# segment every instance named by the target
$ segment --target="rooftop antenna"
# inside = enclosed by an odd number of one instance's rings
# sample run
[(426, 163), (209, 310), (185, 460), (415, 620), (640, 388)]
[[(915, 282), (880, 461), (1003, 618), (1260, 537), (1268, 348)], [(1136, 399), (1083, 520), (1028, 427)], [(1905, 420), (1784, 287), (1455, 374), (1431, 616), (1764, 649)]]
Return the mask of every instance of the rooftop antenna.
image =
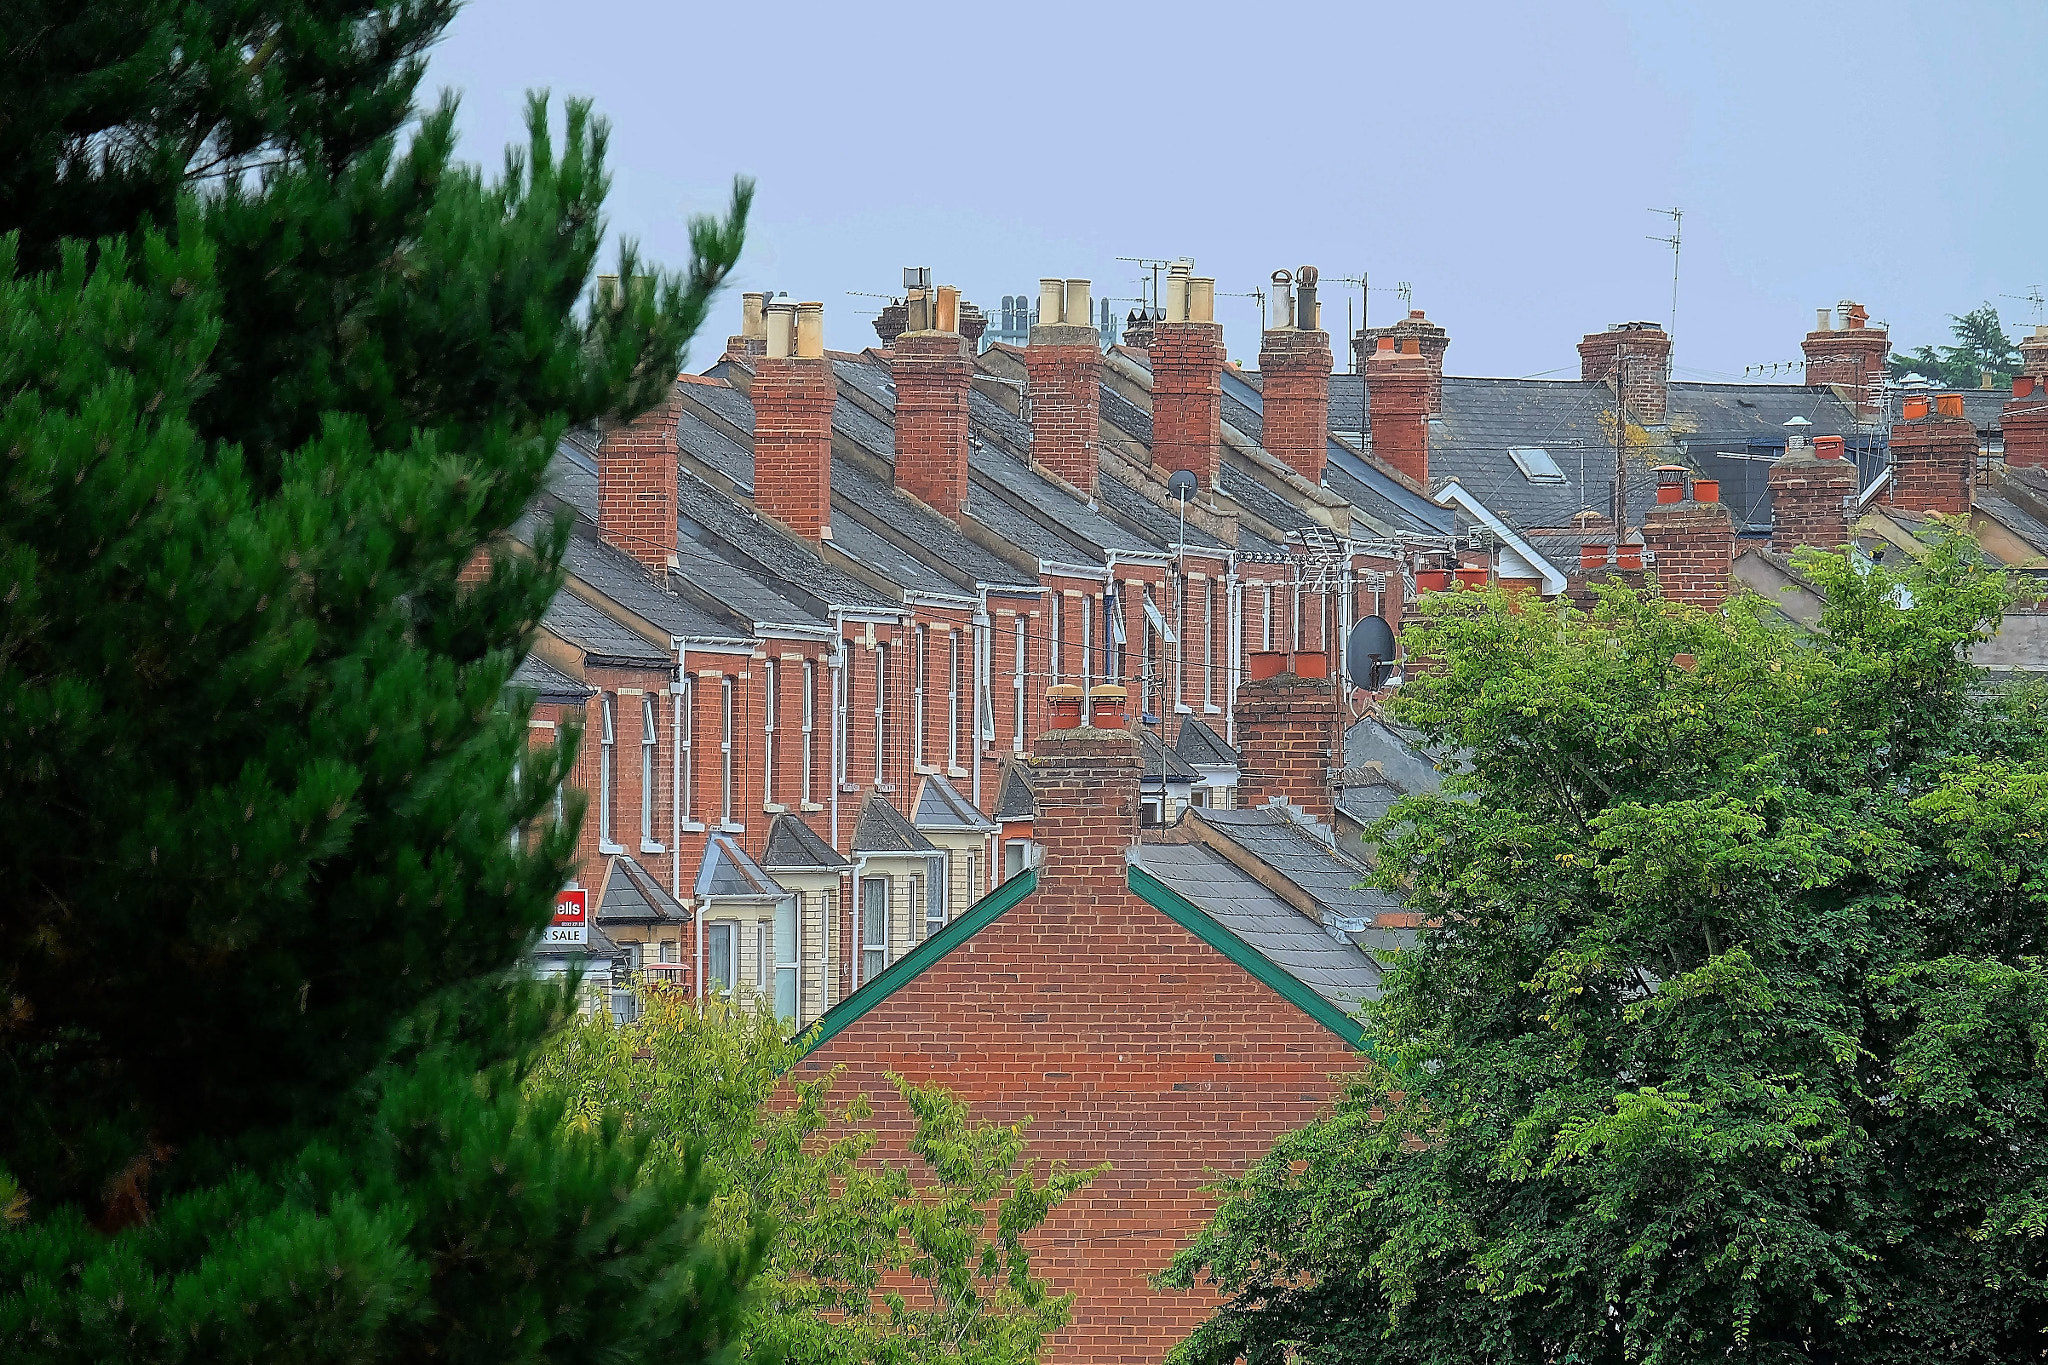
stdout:
[(1150, 271), (1150, 301), (1146, 306), (1155, 309), (1159, 307), (1159, 273), (1173, 264), (1172, 260), (1148, 258), (1119, 256), (1114, 259), (1119, 261), (1138, 264), (1143, 269)]
[(2001, 294), (2000, 297), (2031, 303), (2034, 316), (2034, 321), (2038, 326), (2043, 320), (2044, 303), (2048, 303), (2048, 299), (2044, 299), (2042, 287), (2038, 284), (2030, 287), (2028, 293), (2021, 295)]
[(1365, 317), (1368, 277), (1364, 272), (1357, 276), (1331, 277), (1332, 282), (1356, 285), (1359, 291), (1359, 317), (1355, 330), (1351, 318), (1351, 301), (1347, 292), (1347, 312), (1346, 347), (1350, 355), (1348, 373), (1356, 373), (1358, 349), (1354, 340), (1366, 325)]
[(1650, 209), (1646, 211), (1669, 217), (1673, 224), (1672, 234), (1667, 237), (1648, 235), (1646, 239), (1667, 244), (1673, 252), (1673, 278), (1669, 333), (1675, 345), (1675, 324), (1678, 295), (1679, 263), (1681, 243), (1683, 210), (1677, 206), (1667, 209)]
[(1264, 290), (1255, 289), (1251, 291), (1235, 293), (1221, 293), (1218, 297), (1237, 297), (1254, 299), (1258, 310), (1256, 331), (1262, 334), (1266, 324), (1266, 301), (1267, 295)]

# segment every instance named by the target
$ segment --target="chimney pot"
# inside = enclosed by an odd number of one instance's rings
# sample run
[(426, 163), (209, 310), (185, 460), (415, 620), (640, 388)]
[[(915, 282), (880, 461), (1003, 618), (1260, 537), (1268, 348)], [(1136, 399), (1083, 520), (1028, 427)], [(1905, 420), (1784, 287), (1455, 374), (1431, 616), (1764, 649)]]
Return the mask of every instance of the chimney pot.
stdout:
[(1064, 309), (1060, 320), (1068, 325), (1087, 326), (1095, 325), (1092, 315), (1091, 280), (1070, 278), (1064, 283)]
[(1381, 353), (1395, 353), (1397, 345), (1396, 339), (1391, 336), (1382, 336), (1377, 339), (1376, 350)]
[(1719, 481), (1710, 479), (1694, 479), (1692, 486), (1692, 495), (1694, 503), (1702, 505), (1712, 505), (1719, 503), (1720, 489)]
[(1936, 410), (1939, 415), (1950, 417), (1964, 417), (1963, 396), (1959, 393), (1940, 394), (1936, 400)]
[(1188, 282), (1188, 298), (1189, 320), (1199, 322), (1214, 322), (1215, 279), (1206, 277), (1191, 277)]
[(940, 286), (937, 292), (937, 302), (934, 330), (941, 333), (957, 334), (959, 330), (959, 288), (952, 286)]
[(1826, 307), (1817, 308), (1816, 331), (1825, 332), (1833, 330), (1833, 310)]
[(760, 292), (750, 292), (742, 294), (743, 312), (742, 336), (748, 340), (765, 339), (764, 294)]
[(1040, 282), (1040, 293), (1038, 322), (1042, 325), (1064, 323), (1066, 308), (1065, 302), (1066, 284), (1062, 278), (1042, 278)]
[(1924, 396), (1912, 396), (1905, 399), (1902, 409), (1902, 420), (1914, 420), (1927, 417), (1931, 410), (1930, 400)]
[(1089, 724), (1096, 729), (1114, 730), (1126, 728), (1127, 691), (1123, 686), (1114, 684), (1098, 684), (1089, 690)]
[(766, 355), (770, 358), (787, 358), (793, 355), (796, 320), (796, 304), (778, 299), (766, 304)]
[(1080, 727), (1084, 692), (1081, 686), (1074, 684), (1057, 684), (1048, 688), (1046, 695), (1049, 718), (1049, 728), (1056, 730), (1068, 730)]
[(798, 358), (813, 359), (822, 358), (824, 353), (823, 342), (822, 302), (813, 301), (799, 303), (796, 308), (795, 319), (795, 353)]
[(1842, 459), (1846, 442), (1842, 436), (1822, 436), (1814, 439), (1813, 446), (1815, 455), (1822, 459)]

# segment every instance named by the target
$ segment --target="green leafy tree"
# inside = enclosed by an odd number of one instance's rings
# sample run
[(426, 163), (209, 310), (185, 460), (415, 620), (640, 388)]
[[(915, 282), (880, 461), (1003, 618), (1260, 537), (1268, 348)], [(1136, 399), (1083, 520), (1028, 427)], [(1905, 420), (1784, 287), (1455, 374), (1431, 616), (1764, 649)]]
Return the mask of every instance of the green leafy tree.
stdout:
[(494, 180), (453, 159), (454, 103), (415, 109), (425, 50), (453, 13), (446, 1), (26, 0), (6, 11), (0, 90), (0, 661), (0, 871), (11, 891), (0, 908), (0, 1360), (709, 1360), (729, 1353), (757, 1246), (702, 1236), (710, 1188), (689, 1163), (648, 1161), (647, 1141), (522, 1084), (537, 1048), (571, 1003), (515, 971), (566, 874), (571, 828), (511, 838), (545, 812), (570, 755), (526, 753), (526, 709), (505, 688), (559, 577), (560, 527), (531, 558), (494, 553), (496, 538), (533, 498), (566, 426), (642, 410), (662, 392), (741, 244), (747, 188), (724, 219), (695, 222), (691, 268), (583, 307), (603, 228), (605, 126), (574, 102), (557, 128), (536, 99), (529, 141)]
[(1405, 798), (1375, 830), (1378, 883), (1401, 890), (1434, 921), (1367, 1009), (1374, 1058), (1329, 1116), (1286, 1138), (1229, 1191), (1217, 1217), (1167, 1275), (1173, 1285), (1214, 1282), (1226, 1302), (1176, 1354), (1181, 1362), (1377, 1362), (2008, 1361), (2042, 1354), (2048, 1318), (2048, 712), (2039, 689), (1990, 689), (1966, 655), (1999, 621), (2008, 587), (1956, 536), (1898, 572), (1811, 553), (1803, 565), (1829, 599), (1816, 631), (1798, 636), (1752, 596), (1714, 615), (1617, 587), (1590, 612), (1472, 592), (1434, 598), (1411, 646), (1442, 662), (1405, 686), (1393, 709), (1433, 745), (1470, 755), (1443, 795)]
[(621, 1109), (631, 1110), (630, 1131), (649, 1137), (656, 1155), (681, 1170), (697, 1159), (714, 1193), (712, 1227), (721, 1240), (741, 1242), (759, 1225), (776, 1228), (743, 1339), (760, 1357), (802, 1365), (1032, 1365), (1049, 1337), (1070, 1321), (1071, 1295), (1055, 1295), (1032, 1270), (1025, 1240), (1055, 1208), (1100, 1172), (1027, 1163), (1023, 1128), (979, 1123), (945, 1090), (892, 1080), (915, 1120), (907, 1148), (922, 1170), (881, 1160), (865, 1094), (834, 1104), (838, 1069), (806, 1080), (790, 1079), (802, 1051), (764, 1011), (696, 1001), (658, 987), (647, 995), (642, 1018), (624, 1027), (601, 1015), (559, 1035), (532, 1074), (542, 1093), (566, 1092), (593, 1128)]
[(1950, 317), (1955, 344), (1939, 347), (1923, 345), (1911, 353), (1894, 353), (1890, 360), (1890, 372), (1895, 379), (1916, 373), (1947, 388), (1978, 388), (1988, 373), (1994, 385), (2005, 389), (2020, 369), (2022, 358), (2015, 343), (2005, 334), (1995, 306), (1988, 302), (1963, 314)]

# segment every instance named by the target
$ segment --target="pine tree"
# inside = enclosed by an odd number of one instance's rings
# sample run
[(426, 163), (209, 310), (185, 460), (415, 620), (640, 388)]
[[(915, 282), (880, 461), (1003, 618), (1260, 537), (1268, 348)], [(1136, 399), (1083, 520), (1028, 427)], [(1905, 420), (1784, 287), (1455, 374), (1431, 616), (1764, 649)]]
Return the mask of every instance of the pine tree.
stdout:
[(0, 987), (0, 1358), (11, 1360), (698, 1360), (728, 1355), (761, 1242), (702, 1237), (707, 1187), (690, 1163), (647, 1163), (645, 1140), (524, 1086), (533, 1056), (571, 1002), (517, 972), (565, 874), (572, 833), (543, 820), (569, 753), (528, 754), (525, 705), (507, 684), (557, 583), (563, 527), (531, 557), (498, 550), (567, 426), (641, 411), (663, 392), (740, 246), (749, 191), (741, 182), (728, 217), (693, 221), (690, 269), (649, 274), (626, 247), (617, 270), (647, 285), (584, 300), (603, 232), (605, 125), (573, 101), (556, 128), (543, 97), (530, 106), (530, 141), (494, 181), (454, 159), (454, 103), (416, 109), (424, 52), (453, 15), (452, 0), (30, 0), (8, 8), (0, 93), (0, 641)]

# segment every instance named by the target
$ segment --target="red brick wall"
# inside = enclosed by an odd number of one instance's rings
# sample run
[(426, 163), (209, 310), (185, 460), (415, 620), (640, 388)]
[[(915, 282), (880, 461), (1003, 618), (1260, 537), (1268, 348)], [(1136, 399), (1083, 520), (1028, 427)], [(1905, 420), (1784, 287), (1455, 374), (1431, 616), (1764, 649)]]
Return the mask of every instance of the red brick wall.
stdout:
[(750, 391), (755, 414), (755, 506), (816, 545), (830, 522), (829, 486), (832, 412), (836, 399), (836, 383), (829, 358), (761, 358)]
[(1724, 504), (1683, 502), (1657, 505), (1642, 527), (1644, 546), (1654, 557), (1654, 571), (1662, 595), (1708, 609), (1719, 608), (1730, 592), (1734, 540), (1732, 522)]
[(1852, 401), (1864, 412), (1874, 411), (1889, 349), (1888, 332), (1881, 328), (1860, 327), (1807, 333), (1801, 346), (1806, 359), (1805, 382), (1810, 385), (1839, 385), (1849, 390)]
[[(1083, 345), (1032, 344), (1022, 351), (1026, 367), (1032, 431), (1032, 455), (1040, 465), (1092, 498), (1099, 491), (1099, 386), (1103, 360), (1094, 343)], [(1093, 337), (1093, 329), (1075, 329)]]
[(1331, 767), (1341, 762), (1342, 708), (1334, 678), (1302, 678), (1291, 672), (1267, 679), (1247, 679), (1240, 684), (1235, 707), (1236, 737), (1243, 761), (1239, 804), (1250, 808), (1280, 797), (1326, 823), (1334, 819), (1334, 796), (1329, 777)]
[(1623, 405), (1638, 422), (1650, 425), (1663, 424), (1667, 415), (1666, 375), (1671, 346), (1670, 337), (1659, 327), (1652, 325), (1589, 334), (1577, 345), (1582, 361), (1582, 381), (1615, 380)]
[(1221, 376), (1225, 355), (1220, 324), (1205, 322), (1161, 322), (1156, 324), (1149, 351), (1152, 367), (1153, 462), (1168, 471), (1185, 469), (1194, 472), (1205, 489), (1217, 478), (1221, 446)]
[(1427, 443), (1429, 400), (1432, 379), (1426, 362), (1418, 351), (1374, 350), (1367, 363), (1367, 390), (1373, 456), (1425, 489), (1429, 486)]
[(1155, 1362), (1213, 1308), (1212, 1295), (1159, 1293), (1146, 1283), (1200, 1227), (1215, 1205), (1205, 1188), (1219, 1172), (1241, 1172), (1282, 1134), (1306, 1123), (1328, 1103), (1359, 1055), (1241, 969), (1126, 890), (1124, 850), (1135, 831), (1138, 769), (1135, 743), (1127, 733), (1080, 730), (1048, 733), (1034, 746), (1040, 815), (1032, 831), (1047, 850), (1038, 890), (800, 1063), (800, 1079), (843, 1064), (842, 1095), (863, 1091), (874, 1099), (884, 1158), (903, 1160), (911, 1122), (886, 1075), (945, 1085), (970, 1103), (978, 1120), (1029, 1123), (1029, 1159), (1113, 1168), (1054, 1214), (1030, 1241), (1035, 1268), (1076, 1297), (1074, 1323), (1047, 1347), (1047, 1362)]
[(1329, 379), (1333, 363), (1328, 335), (1324, 332), (1287, 329), (1265, 331), (1260, 357), (1263, 391), (1262, 446), (1312, 484), (1321, 484), (1328, 442)]
[(1449, 343), (1448, 334), (1442, 327), (1428, 320), (1423, 310), (1414, 309), (1403, 319), (1391, 326), (1361, 329), (1353, 343), (1357, 362), (1362, 365), (1369, 359), (1381, 336), (1392, 337), (1398, 343), (1413, 338), (1431, 373), (1428, 411), (1432, 414), (1442, 413), (1441, 394), (1444, 359)]
[(1882, 495), (1883, 502), (1907, 512), (1935, 512), (1960, 515), (1969, 512), (1978, 445), (1975, 428), (1967, 418), (1936, 415), (1896, 423), (1891, 432), (1892, 482)]
[(967, 492), (969, 362), (957, 333), (913, 333), (898, 337), (890, 361), (896, 400), (894, 479), (897, 486), (950, 519), (959, 517)]
[(678, 532), (677, 509), (678, 454), (675, 435), (680, 403), (672, 394), (665, 402), (626, 425), (605, 431), (598, 450), (598, 521), (603, 538), (659, 573), (665, 573), (675, 556)]
[(2023, 375), (2014, 381), (2014, 397), (2003, 407), (2001, 423), (2004, 441), (2005, 460), (2008, 465), (2036, 467), (2048, 466), (2048, 376)]
[(1802, 546), (1834, 550), (1848, 542), (1849, 505), (1859, 490), (1859, 474), (1853, 462), (1843, 458), (1818, 459), (1810, 447), (1790, 451), (1770, 466), (1768, 481), (1772, 499), (1771, 549), (1782, 555)]

